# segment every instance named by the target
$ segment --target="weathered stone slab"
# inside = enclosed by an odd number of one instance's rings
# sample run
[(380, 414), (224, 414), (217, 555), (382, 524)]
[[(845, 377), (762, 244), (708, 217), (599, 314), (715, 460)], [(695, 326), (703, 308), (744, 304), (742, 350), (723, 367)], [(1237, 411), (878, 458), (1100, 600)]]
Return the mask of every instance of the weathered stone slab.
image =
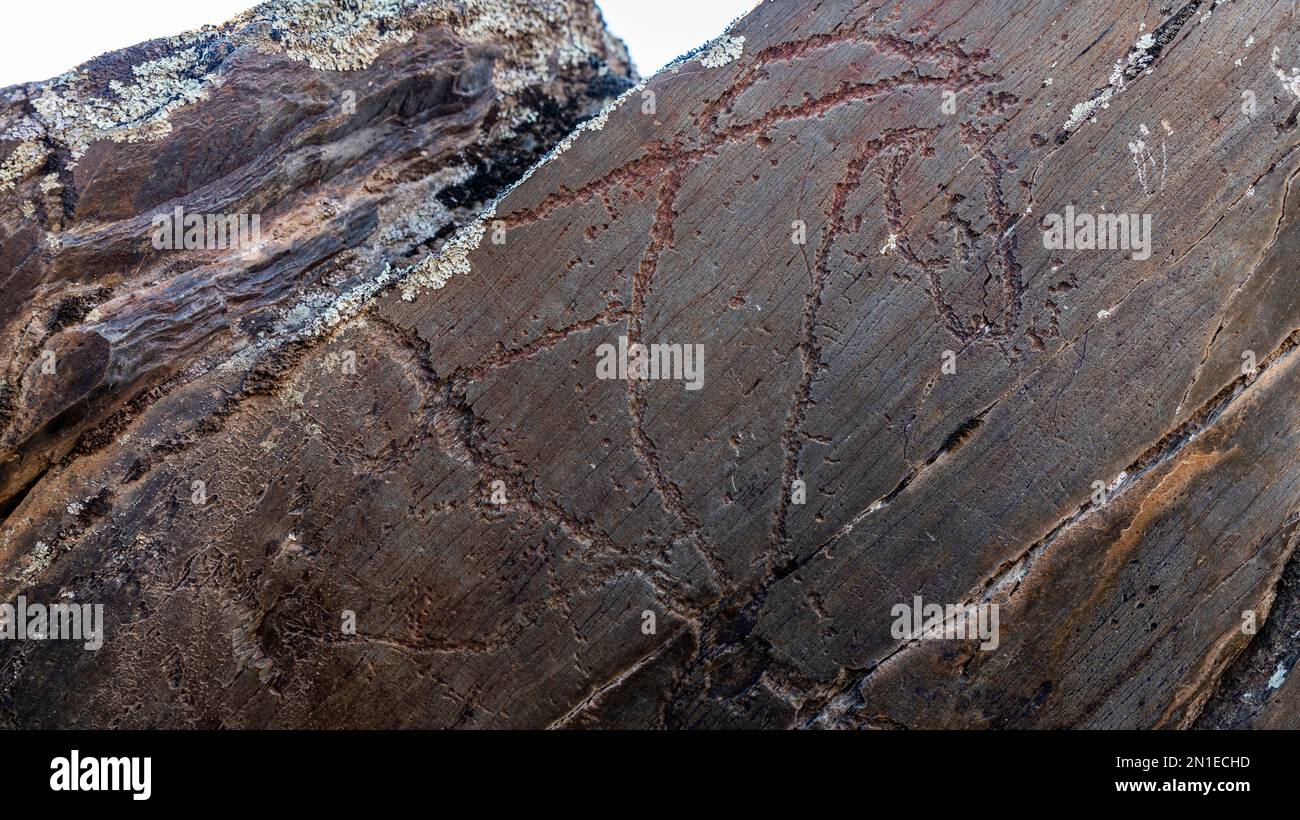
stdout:
[[(419, 151), (454, 158), (518, 156), (475, 119), (502, 99), (500, 56), (461, 66), (431, 96), (372, 103), (422, 123), (412, 137), (380, 126), (356, 147), (326, 119), (283, 120), (253, 170), (236, 173), (293, 241), (263, 266), (222, 258), (215, 272), (150, 267), (150, 281), (51, 332), (74, 367), (54, 386), (37, 378), (39, 343), (17, 343), (3, 557), (7, 596), (104, 602), (108, 623), (99, 652), (54, 642), (2, 646), (6, 721), (23, 726), (800, 726), (1015, 727), (1294, 726), (1296, 687), (1275, 676), (1296, 662), (1295, 527), (1300, 518), (1296, 354), (1300, 328), (1294, 225), (1300, 32), (1291, 6), (1266, 2), (1061, 8), (1057, 3), (886, 4), (764, 2), (717, 40), (630, 92), (468, 224), (468, 199), (490, 199), (514, 178), (488, 176), (476, 198)], [(149, 183), (125, 160), (113, 160), (136, 192), (76, 206), (88, 225), (63, 247), (126, 258), (151, 207), (235, 174), (223, 162)], [(897, 608), (921, 601), (997, 612), (997, 634), (938, 641), (899, 632)], [(557, 80), (575, 118), (627, 64), (595, 28), (579, 27), (603, 72), (560, 55)], [(621, 343), (700, 345), (703, 369), (644, 380), (600, 369)], [(404, 61), (457, 35), (439, 23), (379, 52), (368, 70), (401, 87)], [(349, 273), (299, 320), (255, 321), (258, 311), (294, 304), (334, 266)], [(328, 82), (327, 99), (355, 76), (304, 72), (271, 53), (286, 89)], [(1118, 228), (1097, 248), (1076, 232), (1057, 244), (1052, 231), (1078, 216)], [(303, 184), (325, 169), (338, 211), (315, 219)], [(58, 301), (34, 284), (20, 296), (42, 323)], [(381, 240), (446, 200), (433, 230)], [(191, 366), (182, 378), (153, 376), (166, 349)], [(86, 273), (71, 261), (65, 274), (24, 274), (15, 281), (57, 282)], [(175, 135), (185, 113), (204, 123), (206, 100), (169, 112)], [(231, 128), (248, 114), (220, 108)]]

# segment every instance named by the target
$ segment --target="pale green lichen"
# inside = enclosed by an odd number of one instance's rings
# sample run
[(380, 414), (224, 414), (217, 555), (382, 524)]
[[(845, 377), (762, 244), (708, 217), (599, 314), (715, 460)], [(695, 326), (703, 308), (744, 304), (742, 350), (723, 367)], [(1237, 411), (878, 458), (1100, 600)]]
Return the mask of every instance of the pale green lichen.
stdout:
[(126, 83), (114, 80), (109, 83), (111, 96), (84, 95), (78, 90), (89, 76), (83, 71), (65, 75), (53, 81), (30, 102), (48, 136), (69, 149), (74, 160), (80, 157), (92, 141), (101, 140), (134, 142), (160, 139), (171, 132), (170, 115), (175, 110), (206, 97), (208, 87), (221, 81), (218, 75), (204, 75), (201, 80), (189, 75), (203, 72), (200, 53), (192, 47), (167, 57), (132, 65), (133, 81)]
[[(607, 34), (599, 25), (573, 26), (572, 21), (589, 8), (573, 0), (460, 0), (454, 3), (447, 0), (361, 0), (346, 6), (326, 0), (274, 0), (259, 6), (227, 25), (240, 25), (250, 32), (250, 41), (260, 50), (306, 61), (315, 69), (352, 70), (368, 67), (386, 44), (408, 42), (420, 28), (440, 24), (471, 43), (490, 42), (505, 46), (492, 80), (498, 89), (509, 94), (550, 77), (553, 56), (563, 65), (579, 64), (591, 54), (608, 49)], [(567, 33), (568, 40), (554, 47), (554, 36)]]
[(1269, 689), (1278, 689), (1282, 687), (1286, 680), (1288, 675), (1288, 671), (1285, 661), (1280, 661), (1275, 670), (1268, 680), (1267, 685)]
[(24, 115), (18, 119), (0, 135), (0, 139), (27, 141), (38, 141), (44, 136), (45, 131), (41, 124), (29, 116)]
[(439, 252), (428, 257), (405, 271), (405, 276), (401, 284), (402, 298), (408, 302), (414, 299), (417, 288), (437, 289), (443, 287), (454, 275), (470, 273), (471, 268), (468, 257), (469, 253), (478, 248), (486, 231), (486, 221), (495, 216), (495, 204), (486, 210), (473, 222), (459, 229), (444, 245)]
[(369, 0), (347, 5), (317, 0), (280, 0), (260, 5), (235, 22), (253, 23), (251, 41), (260, 51), (283, 54), (293, 59), (305, 61), (314, 68), (329, 70), (352, 70), (364, 68), (372, 63), (384, 45), (392, 42), (401, 43), (409, 41), (415, 30), (402, 16), (418, 6), (401, 0)]
[(33, 141), (26, 141), (19, 144), (12, 154), (0, 164), (0, 191), (11, 190), (15, 189), (18, 181), (23, 177), (41, 167), (50, 152), (41, 144)]
[[(551, 62), (553, 58), (563, 67), (579, 65), (592, 53), (619, 51), (603, 27), (594, 21), (588, 26), (573, 26), (574, 20), (590, 12), (588, 3), (571, 0), (465, 0), (455, 4), (441, 4), (430, 14), (433, 20), (450, 28), (459, 36), (471, 42), (493, 42), (503, 44), (506, 51), (498, 61), (493, 77), (493, 84), (504, 93), (513, 94), (550, 76), (554, 70)], [(555, 45), (556, 36), (567, 38)]]
[(26, 565), (17, 576), (17, 580), (25, 584), (48, 568), (53, 563), (53, 553), (51, 547), (43, 541), (37, 540), (26, 559)]
[[(205, 98), (223, 79), (214, 50), (206, 47), (221, 39), (229, 46), (249, 45), (263, 52), (281, 54), (323, 70), (356, 70), (369, 66), (387, 44), (408, 42), (422, 27), (441, 25), (469, 42), (491, 42), (503, 46), (493, 80), (502, 93), (513, 93), (551, 77), (553, 57), (569, 65), (608, 48), (607, 35), (593, 19), (590, 26), (573, 26), (572, 21), (590, 9), (576, 0), (358, 0), (344, 5), (332, 0), (270, 0), (218, 27), (208, 27), (167, 39), (176, 53), (132, 66), (131, 81), (109, 81), (107, 92), (88, 92), (94, 78), (86, 68), (73, 71), (31, 88), (33, 116), (10, 128), (3, 138), (29, 140), (45, 138), (68, 149), (75, 162), (95, 140), (138, 142), (160, 139), (172, 131), (170, 118), (176, 110)], [(566, 37), (557, 48), (555, 36)]]

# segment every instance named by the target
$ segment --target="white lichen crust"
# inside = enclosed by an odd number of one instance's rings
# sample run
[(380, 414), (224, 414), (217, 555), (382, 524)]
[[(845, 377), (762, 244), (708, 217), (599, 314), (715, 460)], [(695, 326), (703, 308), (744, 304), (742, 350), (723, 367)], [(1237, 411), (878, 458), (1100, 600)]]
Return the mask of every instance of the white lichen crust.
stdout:
[[(609, 73), (631, 71), (625, 47), (608, 34), (591, 0), (271, 0), (219, 27), (208, 27), (140, 47), (137, 56), (121, 51), (49, 80), (8, 89), (10, 103), (26, 103), (0, 125), (0, 139), (9, 143), (0, 154), (0, 191), (19, 191), (13, 207), (27, 219), (37, 214), (35, 199), (46, 200), (64, 185), (60, 178), (97, 142), (137, 142), (163, 139), (172, 131), (175, 112), (209, 98), (226, 81), (236, 63), (229, 56), (240, 47), (304, 62), (319, 71), (352, 71), (369, 67), (389, 45), (408, 42), (425, 29), (437, 27), (463, 43), (488, 45), (494, 58), (492, 82), (502, 99), (501, 131), (483, 135), (484, 142), (495, 143), (537, 120), (539, 113), (521, 104), (517, 93), (533, 86), (545, 91), (561, 68), (584, 75), (594, 56)], [(225, 357), (230, 367), (243, 370), (249, 363), (297, 341), (330, 336), (355, 320), (375, 298), (394, 288), (410, 300), (420, 288), (442, 288), (454, 275), (470, 273), (469, 255), (481, 242), (500, 196), (429, 256), (409, 267), (398, 269), (379, 260), (379, 274), (353, 274), (301, 293), (295, 304), (283, 308), (275, 328)], [(398, 195), (380, 215), (384, 225), (378, 247), (404, 248), (430, 237), (455, 220), (431, 195), (464, 179), (470, 170), (456, 166), (422, 181), (428, 201), (411, 202)], [(562, 153), (583, 132), (603, 127), (612, 105), (563, 140), (543, 161)], [(61, 226), (52, 220), (46, 227), (43, 245), (52, 254), (62, 249)], [(98, 307), (85, 319), (100, 322)], [(57, 159), (58, 174), (46, 166)]]
[[(205, 98), (225, 77), (220, 55), (243, 45), (304, 62), (319, 70), (348, 71), (367, 68), (388, 44), (407, 42), (420, 29), (438, 26), (471, 43), (494, 43), (499, 49), (492, 82), (504, 94), (511, 94), (552, 77), (552, 59), (566, 65), (580, 64), (594, 54), (626, 54), (597, 21), (589, 4), (575, 0), (360, 0), (344, 3), (333, 0), (270, 0), (217, 27), (209, 26), (166, 39), (171, 55), (132, 65), (130, 81), (111, 80), (106, 91), (93, 78), (90, 67), (78, 68), (45, 82), (29, 84), (25, 90), (34, 113), (0, 132), (0, 140), (23, 140), (20, 152), (0, 161), (0, 187), (13, 182), (20, 167), (30, 169), (33, 141), (68, 149), (73, 165), (92, 142), (103, 140), (134, 142), (161, 139), (170, 133), (173, 112)], [(590, 25), (574, 25), (574, 19), (590, 17)]]
[(1300, 100), (1300, 67), (1291, 67), (1289, 73), (1279, 65), (1281, 57), (1279, 48), (1274, 47), (1271, 53), (1271, 65), (1275, 74), (1286, 90)]
[[(580, 124), (509, 187), (484, 208), (473, 222), (460, 229), (437, 251), (414, 265), (395, 271), (403, 299), (411, 302), (421, 288), (440, 289), (454, 276), (471, 273), (469, 254), (479, 247), (489, 222), (496, 216), (498, 206), (507, 195), (533, 175), (537, 170), (566, 152), (584, 133), (602, 130), (608, 122), (609, 116), (629, 99), (641, 93), (653, 77), (645, 77), (605, 106), (599, 113)], [(654, 77), (666, 73), (675, 73), (688, 63), (696, 59), (706, 67), (719, 67), (740, 58), (745, 38), (724, 33), (717, 38), (665, 65)], [(741, 17), (728, 26), (729, 31)]]
[(729, 64), (741, 56), (745, 39), (742, 35), (738, 37), (723, 37), (718, 40), (699, 57), (699, 62), (707, 68), (717, 68)]
[(88, 81), (85, 70), (68, 73), (50, 81), (42, 91), (32, 97), (31, 104), (47, 138), (69, 149), (74, 161), (82, 156), (90, 143), (97, 140), (134, 142), (160, 139), (172, 131), (169, 118), (172, 111), (206, 97), (208, 87), (220, 81), (220, 74), (198, 79), (191, 75), (201, 70), (199, 51), (189, 48), (167, 57), (131, 66), (133, 81), (126, 83), (114, 80), (109, 83), (110, 95), (102, 96), (85, 94), (79, 89)]
[(1157, 43), (1153, 35), (1150, 31), (1140, 36), (1124, 58), (1116, 61), (1109, 76), (1107, 86), (1097, 92), (1089, 99), (1074, 106), (1069, 117), (1063, 126), (1064, 130), (1068, 132), (1075, 130), (1086, 121), (1091, 120), (1098, 110), (1107, 109), (1111, 100), (1125, 89), (1128, 80), (1149, 67), (1154, 60), (1155, 55), (1151, 52)]

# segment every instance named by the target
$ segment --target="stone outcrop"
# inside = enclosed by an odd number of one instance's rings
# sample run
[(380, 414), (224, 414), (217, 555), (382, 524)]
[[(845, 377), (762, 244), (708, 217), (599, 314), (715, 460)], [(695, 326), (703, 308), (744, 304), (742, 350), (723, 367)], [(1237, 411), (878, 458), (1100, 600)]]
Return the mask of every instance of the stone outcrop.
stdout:
[[(640, 84), (589, 3), (571, 3), (267, 4), (224, 27), (109, 55), (68, 76), (0, 92), (3, 388), (1, 598), (103, 604), (103, 647), (31, 639), (0, 645), (0, 708), (8, 726), (335, 727), (1295, 727), (1300, 499), (1300, 281), (1295, 277), (1300, 35), (1295, 16), (1264, 3), (1090, 6), (963, 4), (762, 3), (717, 39)], [(155, 248), (156, 217), (186, 212), (260, 215), (261, 242), (235, 250)], [(917, 603), (961, 607), (992, 632), (933, 638), (907, 627)], [(646, 373), (620, 353), (655, 345)]]

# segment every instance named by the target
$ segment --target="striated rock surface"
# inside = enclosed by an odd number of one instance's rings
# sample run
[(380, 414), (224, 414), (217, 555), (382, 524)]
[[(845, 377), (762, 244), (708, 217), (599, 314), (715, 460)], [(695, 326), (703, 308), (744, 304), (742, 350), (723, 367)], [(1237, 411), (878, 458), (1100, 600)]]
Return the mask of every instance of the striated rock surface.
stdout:
[[(1292, 3), (1060, 4), (767, 2), (567, 136), (570, 127), (631, 84), (629, 64), (589, 4), (576, 3), (268, 4), (223, 28), (110, 54), (67, 77), (0, 92), (3, 386), (1, 598), (103, 603), (103, 647), (31, 639), (0, 644), (0, 711), (7, 726), (330, 727), (1296, 727), (1300, 479), (1300, 281), (1296, 275), (1300, 29)], [(155, 249), (152, 220), (180, 205), (193, 213), (260, 214), (262, 242), (237, 251)], [(993, 633), (936, 639), (900, 628), (898, 610), (918, 600), (995, 615)], [(679, 344), (693, 366), (664, 370), (604, 369), (619, 345)], [(1055, 226), (1080, 214), (1113, 227), (1106, 239), (1054, 241)]]
[[(420, 256), (512, 181), (578, 123), (632, 83), (626, 52), (606, 32), (591, 3), (272, 2), (225, 25), (110, 53), (56, 79), (0, 91), (0, 156), (6, 156), (0, 186), (5, 298), (0, 303), (0, 332), (5, 356), (0, 504), (10, 504), (52, 465), (111, 441), (143, 403), (225, 361), (262, 355), (348, 306), (384, 268)], [(155, 243), (155, 218), (177, 213), (258, 216), (258, 237), (238, 248), (182, 248), (185, 225), (178, 219), (174, 242)], [(49, 379), (33, 378), (47, 349), (69, 364)]]

